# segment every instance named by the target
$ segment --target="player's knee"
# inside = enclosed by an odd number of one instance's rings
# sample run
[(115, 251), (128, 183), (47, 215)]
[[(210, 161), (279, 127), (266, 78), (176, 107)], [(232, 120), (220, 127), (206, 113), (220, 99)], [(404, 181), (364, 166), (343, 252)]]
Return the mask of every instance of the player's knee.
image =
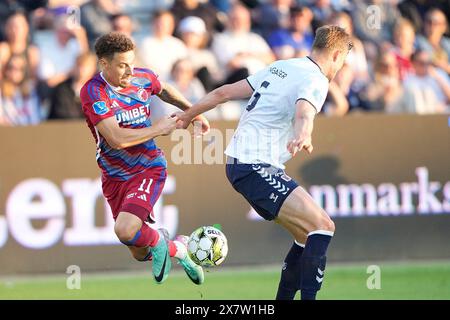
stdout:
[(316, 217), (312, 222), (312, 230), (309, 230), (310, 232), (316, 230), (323, 230), (333, 232), (335, 231), (335, 226), (334, 222), (330, 219), (328, 215), (324, 214), (319, 214), (321, 215), (316, 215)]
[(126, 243), (131, 241), (135, 237), (136, 233), (139, 230), (135, 230), (135, 228), (125, 225), (116, 223), (114, 230), (118, 238), (122, 243)]
[(322, 216), (320, 220), (320, 224), (319, 228), (320, 230), (324, 230), (332, 232), (336, 231), (335, 230), (335, 225), (333, 221), (326, 215), (327, 216)]
[(335, 223), (328, 217), (327, 216), (327, 221), (326, 223), (327, 225), (325, 230), (327, 230), (334, 233), (335, 231)]

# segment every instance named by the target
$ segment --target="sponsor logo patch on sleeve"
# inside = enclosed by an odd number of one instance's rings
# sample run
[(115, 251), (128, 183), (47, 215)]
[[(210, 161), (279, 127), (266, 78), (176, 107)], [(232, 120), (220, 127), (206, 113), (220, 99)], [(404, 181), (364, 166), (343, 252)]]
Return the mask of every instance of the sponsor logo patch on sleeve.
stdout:
[(322, 95), (320, 91), (321, 90), (315, 89), (313, 93), (314, 98), (316, 101), (314, 102), (318, 102), (322, 100)]
[(96, 101), (92, 106), (95, 113), (99, 115), (103, 115), (107, 113), (110, 110), (104, 101)]

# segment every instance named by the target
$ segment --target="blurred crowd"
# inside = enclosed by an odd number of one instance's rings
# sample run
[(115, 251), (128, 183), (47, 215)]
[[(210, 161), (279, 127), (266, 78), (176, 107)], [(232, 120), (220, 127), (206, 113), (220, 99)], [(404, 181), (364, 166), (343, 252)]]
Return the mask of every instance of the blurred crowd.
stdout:
[[(329, 93), (322, 112), (323, 116), (341, 116), (356, 112), (374, 112), (432, 114), (450, 112), (450, 41), (448, 28), (450, 0), (433, 1), (417, 0), (145, 0), (34, 0), (0, 0), (0, 125), (13, 126), (37, 124), (50, 119), (66, 119), (83, 118), (79, 97), (80, 89), (98, 70), (93, 44), (98, 37), (110, 31), (120, 31), (130, 36), (137, 45), (136, 66), (151, 68), (163, 80), (169, 82), (194, 103), (208, 92), (221, 85), (243, 79), (276, 60), (303, 57), (310, 53), (316, 29), (325, 24), (340, 25), (352, 35), (354, 46), (344, 66), (330, 85)], [(210, 119), (238, 119), (246, 102), (236, 102), (221, 106), (208, 114)], [(155, 97), (152, 107), (154, 118), (172, 112), (173, 108)]]

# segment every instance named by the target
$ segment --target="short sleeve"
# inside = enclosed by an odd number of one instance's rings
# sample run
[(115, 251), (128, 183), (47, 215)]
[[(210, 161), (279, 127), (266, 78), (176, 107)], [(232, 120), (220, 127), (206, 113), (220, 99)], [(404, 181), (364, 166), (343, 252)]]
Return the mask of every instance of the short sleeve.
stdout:
[(161, 84), (159, 80), (159, 76), (152, 71), (152, 70), (145, 68), (135, 68), (135, 76), (141, 78), (148, 80), (148, 81), (149, 82), (145, 81), (144, 87), (149, 94), (154, 95), (159, 94), (161, 91)]
[(151, 95), (159, 94), (161, 91), (161, 84), (159, 80), (159, 76), (151, 70), (146, 68), (135, 68), (135, 71), (137, 71), (137, 76), (142, 77), (144, 77), (150, 81), (150, 87), (145, 86), (146, 90), (148, 90)]
[(111, 108), (109, 99), (105, 91), (103, 86), (94, 82), (89, 82), (81, 89), (80, 96), (83, 112), (88, 120), (95, 126), (96, 124), (105, 119), (114, 116), (114, 112)]
[(267, 67), (260, 70), (254, 74), (246, 78), (247, 81), (252, 88), (254, 90), (258, 89), (263, 81), (264, 81), (265, 77), (267, 77), (268, 73), (268, 67)]
[(161, 84), (158, 78), (158, 75), (150, 71), (149, 70), (148, 76), (149, 74), (150, 79), (152, 82), (152, 95), (155, 95), (160, 93), (161, 91)]
[(320, 78), (318, 79), (313, 79), (304, 85), (300, 87), (298, 93), (297, 100), (305, 100), (309, 102), (315, 109), (318, 114), (321, 110), (327, 96), (328, 90), (328, 80)]

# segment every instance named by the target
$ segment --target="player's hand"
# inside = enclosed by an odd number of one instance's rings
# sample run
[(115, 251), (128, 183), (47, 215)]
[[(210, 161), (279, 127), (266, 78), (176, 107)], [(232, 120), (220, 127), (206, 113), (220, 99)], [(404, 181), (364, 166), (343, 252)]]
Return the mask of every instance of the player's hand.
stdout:
[(208, 120), (203, 115), (199, 115), (194, 118), (191, 121), (194, 127), (194, 136), (196, 137), (207, 134), (210, 130), (210, 125)]
[(177, 125), (177, 129), (187, 129), (190, 124), (192, 123), (194, 127), (194, 136), (204, 135), (208, 133), (210, 129), (210, 125), (208, 120), (202, 115), (199, 115), (193, 118), (187, 113), (185, 112), (179, 112), (172, 114), (172, 116), (176, 116), (178, 118)]
[(153, 125), (159, 134), (160, 135), (164, 135), (162, 136), (168, 135), (177, 128), (177, 121), (179, 120), (177, 116), (173, 115), (171, 116), (165, 117), (159, 120), (155, 123)]
[(313, 146), (311, 141), (311, 137), (306, 137), (308, 138), (304, 138), (294, 139), (289, 142), (287, 146), (288, 151), (292, 154), (293, 158), (296, 154), (296, 153), (304, 149), (310, 154), (311, 154), (313, 150)]
[(178, 121), (177, 122), (177, 129), (187, 129), (190, 124), (193, 120), (187, 113), (183, 112), (177, 112), (170, 115), (177, 117)]

